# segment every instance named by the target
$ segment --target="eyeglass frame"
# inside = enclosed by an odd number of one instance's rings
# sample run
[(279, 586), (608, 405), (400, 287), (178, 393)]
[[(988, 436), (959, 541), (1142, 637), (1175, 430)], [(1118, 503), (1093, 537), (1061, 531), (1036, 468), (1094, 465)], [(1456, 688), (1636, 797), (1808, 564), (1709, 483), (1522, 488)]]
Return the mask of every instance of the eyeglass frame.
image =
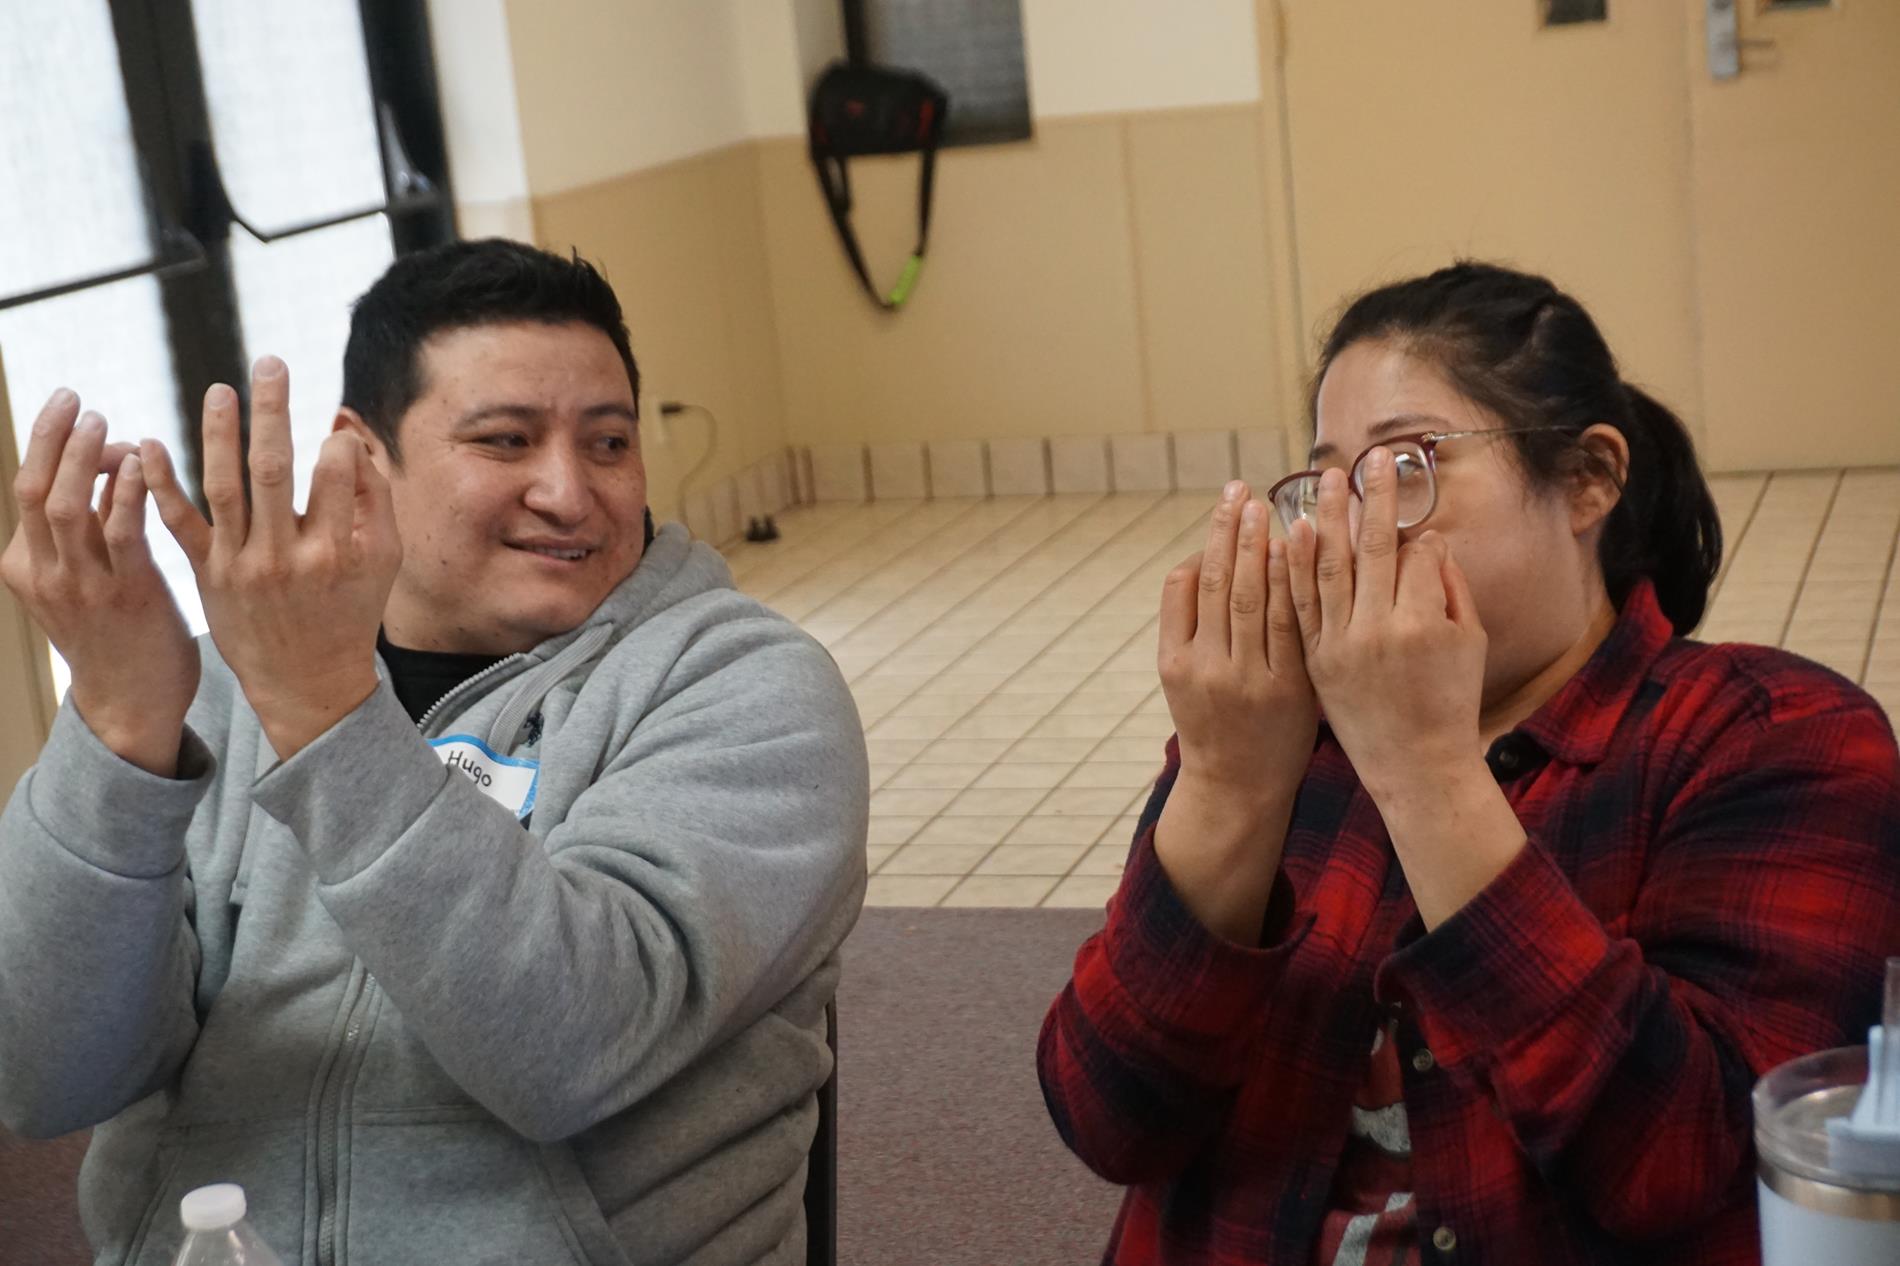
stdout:
[[(1358, 455), (1348, 469), (1348, 489), (1364, 501), (1362, 465), (1374, 450), (1409, 441), (1417, 444), (1424, 459), (1425, 469), (1431, 481), (1431, 499), (1424, 513), (1417, 518), (1397, 525), (1400, 530), (1406, 530), (1425, 522), (1436, 509), (1437, 493), (1436, 446), (1446, 440), (1479, 436), (1499, 437), (1560, 429), (1546, 425), (1538, 426), (1475, 429), (1449, 432), (1429, 431), (1390, 436), (1371, 444)], [(1325, 471), (1309, 469), (1290, 474), (1277, 481), (1267, 492), (1265, 500), (1279, 515), (1283, 527), (1290, 531), (1294, 525), (1280, 511), (1277, 498), (1282, 489), (1301, 479), (1322, 477)]]

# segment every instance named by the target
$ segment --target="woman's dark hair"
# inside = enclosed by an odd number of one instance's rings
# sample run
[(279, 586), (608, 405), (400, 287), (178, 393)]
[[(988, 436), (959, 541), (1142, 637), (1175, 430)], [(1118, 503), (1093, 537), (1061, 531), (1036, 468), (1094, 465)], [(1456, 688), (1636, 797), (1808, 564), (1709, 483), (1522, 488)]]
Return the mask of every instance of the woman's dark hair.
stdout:
[(356, 411), (387, 448), (392, 462), (401, 464), (398, 431), (401, 418), (425, 390), (420, 363), (421, 348), (429, 337), (447, 330), (504, 322), (581, 323), (600, 329), (613, 344), (625, 366), (637, 409), (640, 382), (620, 304), (603, 274), (576, 254), (570, 259), (512, 241), (494, 238), (450, 243), (399, 257), (355, 303), (343, 363), (342, 404)]
[(1612, 425), (1628, 442), (1629, 458), (1618, 501), (1600, 538), (1599, 561), (1611, 599), (1619, 608), (1638, 580), (1651, 579), (1661, 608), (1679, 634), (1690, 632), (1701, 620), (1722, 555), (1721, 529), (1711, 494), (1697, 463), (1690, 435), (1678, 416), (1645, 392), (1623, 381), (1613, 354), (1580, 303), (1544, 278), (1488, 264), (1463, 262), (1437, 272), (1373, 290), (1351, 303), (1326, 340), (1309, 396), (1309, 421), (1316, 421), (1319, 384), (1340, 352), (1363, 341), (1389, 341), (1440, 369), (1462, 394), (1515, 426), (1547, 428), (1510, 437), (1532, 487), (1560, 487), (1583, 469), (1602, 471), (1606, 460), (1577, 441), (1592, 424)]

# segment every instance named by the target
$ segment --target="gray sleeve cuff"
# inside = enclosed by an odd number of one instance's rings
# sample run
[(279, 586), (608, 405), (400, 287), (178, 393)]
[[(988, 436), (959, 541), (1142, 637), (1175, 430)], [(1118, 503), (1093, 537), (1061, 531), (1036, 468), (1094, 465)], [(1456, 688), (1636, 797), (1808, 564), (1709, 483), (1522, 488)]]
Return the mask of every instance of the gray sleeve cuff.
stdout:
[(28, 778), (27, 802), (33, 816), (50, 837), (79, 858), (107, 872), (134, 879), (162, 877), (176, 869), (183, 858), (186, 830), (217, 769), (214, 756), (189, 726), (182, 730), (177, 777), (161, 778), (122, 759), (102, 743), (76, 711), (69, 695), (58, 710), (47, 743)]
[(427, 810), (452, 774), (425, 742), (386, 681), (355, 710), (289, 759), (272, 767), (252, 786), (253, 803), (296, 835), (325, 884), (341, 883), (375, 862)]

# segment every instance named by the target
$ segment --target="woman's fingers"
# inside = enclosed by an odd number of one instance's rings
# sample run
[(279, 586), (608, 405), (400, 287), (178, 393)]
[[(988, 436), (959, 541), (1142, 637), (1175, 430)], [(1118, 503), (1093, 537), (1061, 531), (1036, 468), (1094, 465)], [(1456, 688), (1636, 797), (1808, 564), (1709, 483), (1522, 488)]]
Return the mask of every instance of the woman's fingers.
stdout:
[(1268, 598), (1266, 574), (1268, 531), (1264, 505), (1249, 499), (1242, 505), (1237, 535), (1234, 570), (1229, 597), (1229, 654), (1237, 663), (1265, 665), (1265, 617)]
[(1303, 517), (1295, 522), (1289, 532), (1285, 547), (1285, 558), (1288, 574), (1288, 590), (1302, 644), (1303, 655), (1309, 656), (1317, 648), (1324, 629), (1324, 621), (1315, 572), (1317, 541), (1311, 521)]
[(1314, 572), (1322, 622), (1331, 628), (1343, 629), (1353, 614), (1354, 565), (1347, 503), (1350, 493), (1344, 472), (1334, 469), (1326, 471), (1322, 477), (1316, 515)]
[(1230, 603), (1242, 506), (1247, 496), (1247, 486), (1237, 479), (1227, 485), (1211, 516), (1208, 541), (1202, 557), (1196, 638), (1211, 647), (1218, 647), (1225, 654), (1230, 644)]
[(1390, 451), (1380, 446), (1370, 451), (1363, 463), (1363, 503), (1358, 516), (1353, 563), (1354, 585), (1353, 610), (1375, 613), (1390, 607), (1394, 601), (1398, 550), (1396, 471)]
[(1197, 615), (1198, 585), (1203, 555), (1198, 553), (1189, 557), (1170, 571), (1164, 580), (1159, 619), (1159, 652), (1164, 669), (1171, 656), (1182, 652), (1194, 639)]
[(1266, 616), (1266, 650), (1269, 668), (1277, 677), (1304, 673), (1304, 648), (1292, 591), (1287, 542), (1275, 540), (1269, 543), (1267, 571), (1268, 594)]

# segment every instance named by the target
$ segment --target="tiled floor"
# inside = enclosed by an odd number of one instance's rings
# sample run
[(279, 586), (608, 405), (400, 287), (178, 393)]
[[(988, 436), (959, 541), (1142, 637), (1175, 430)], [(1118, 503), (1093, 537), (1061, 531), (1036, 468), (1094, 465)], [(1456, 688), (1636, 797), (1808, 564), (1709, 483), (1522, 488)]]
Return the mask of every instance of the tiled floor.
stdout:
[[(781, 542), (735, 546), (728, 554), (740, 586), (804, 626), (832, 650), (850, 682), (867, 729), (871, 766), (871, 905), (1099, 906), (1113, 890), (1140, 806), (1171, 727), (1155, 672), (1155, 608), (1164, 572), (1201, 545), (1213, 493), (1193, 492), (821, 504), (781, 515)], [(1860, 681), (1900, 717), (1900, 469), (1724, 476), (1713, 481), (1728, 540), (1728, 563), (1701, 637), (1782, 644)]]

